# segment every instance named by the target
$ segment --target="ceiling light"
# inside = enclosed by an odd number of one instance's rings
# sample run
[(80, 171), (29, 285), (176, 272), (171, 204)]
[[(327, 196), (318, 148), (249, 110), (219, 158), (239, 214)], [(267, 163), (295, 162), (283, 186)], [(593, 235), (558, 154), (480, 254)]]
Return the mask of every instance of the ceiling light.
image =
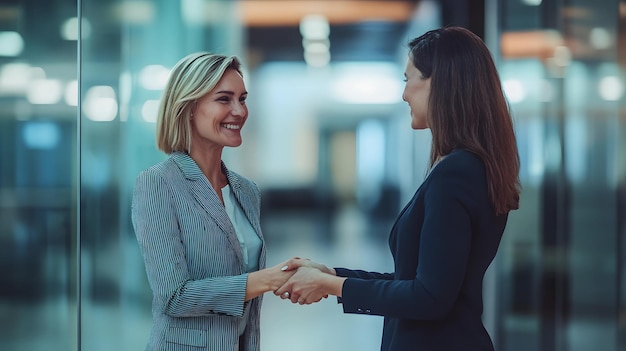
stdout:
[(0, 33), (0, 56), (14, 57), (19, 55), (22, 53), (24, 46), (24, 42), (21, 35), (17, 32), (13, 31), (4, 31)]

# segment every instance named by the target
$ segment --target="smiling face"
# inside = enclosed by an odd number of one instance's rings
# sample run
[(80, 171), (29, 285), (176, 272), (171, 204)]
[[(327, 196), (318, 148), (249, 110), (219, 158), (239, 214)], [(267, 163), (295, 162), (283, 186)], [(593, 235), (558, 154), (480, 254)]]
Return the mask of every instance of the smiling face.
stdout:
[(407, 61), (405, 72), (405, 88), (402, 95), (403, 100), (407, 102), (411, 111), (411, 127), (414, 129), (424, 129), (429, 128), (427, 120), (431, 78), (424, 78), (422, 74), (413, 64), (410, 58)]
[(226, 146), (235, 147), (241, 145), (242, 141), (241, 134), (241, 129), (246, 121), (248, 114), (248, 109), (246, 105), (247, 92), (241, 75), (234, 69), (228, 69), (213, 90), (205, 95), (196, 102), (191, 119), (192, 137), (192, 147), (204, 149), (209, 148), (222, 148)]

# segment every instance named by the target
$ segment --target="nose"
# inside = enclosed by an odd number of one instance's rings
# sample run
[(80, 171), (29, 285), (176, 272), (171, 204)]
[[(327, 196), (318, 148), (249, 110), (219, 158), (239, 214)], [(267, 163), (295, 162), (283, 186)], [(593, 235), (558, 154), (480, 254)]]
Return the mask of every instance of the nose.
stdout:
[(407, 102), (406, 95), (405, 91), (403, 91), (402, 96), (402, 100), (406, 102)]
[(235, 101), (233, 105), (232, 112), (233, 115), (238, 116), (245, 116), (246, 112), (246, 108), (245, 104), (238, 101)]

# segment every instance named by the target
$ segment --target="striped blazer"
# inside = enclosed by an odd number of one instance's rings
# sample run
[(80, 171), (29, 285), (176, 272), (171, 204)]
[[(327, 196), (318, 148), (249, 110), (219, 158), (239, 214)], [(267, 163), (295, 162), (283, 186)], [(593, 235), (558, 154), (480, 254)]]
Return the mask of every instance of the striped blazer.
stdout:
[[(169, 350), (254, 351), (260, 348), (259, 327), (262, 296), (245, 302), (247, 278), (246, 267), (235, 230), (217, 194), (193, 159), (186, 154), (175, 152), (167, 159), (145, 170), (138, 175), (135, 185), (132, 202), (132, 223), (143, 256), (149, 284), (153, 294), (152, 311), (153, 323), (146, 350), (153, 351)], [(260, 191), (255, 183), (229, 170), (222, 164), (232, 191), (263, 243), (258, 266), (264, 269), (266, 253), (260, 225)], [(241, 318), (246, 318), (244, 332), (240, 337)]]

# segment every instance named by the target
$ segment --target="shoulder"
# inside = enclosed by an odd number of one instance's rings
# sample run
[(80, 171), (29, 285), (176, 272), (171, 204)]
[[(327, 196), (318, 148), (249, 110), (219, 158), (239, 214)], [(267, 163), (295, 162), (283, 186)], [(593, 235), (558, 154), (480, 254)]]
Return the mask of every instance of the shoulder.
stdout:
[(437, 165), (436, 169), (445, 172), (451, 172), (458, 171), (466, 173), (471, 172), (484, 173), (484, 163), (480, 157), (473, 152), (463, 149), (455, 149), (449, 154)]
[(429, 185), (427, 188), (431, 191), (447, 193), (455, 196), (459, 196), (463, 194), (473, 194), (486, 192), (487, 183), (484, 163), (479, 156), (467, 150), (461, 149), (455, 149), (435, 166), (428, 179)]
[(473, 152), (463, 149), (455, 149), (436, 165), (432, 171), (430, 176), (431, 180), (437, 181), (438, 180), (455, 179), (463, 183), (485, 182), (486, 176), (485, 165), (481, 158)]
[(180, 173), (180, 171), (173, 159), (170, 157), (149, 167), (143, 170), (137, 175), (136, 179), (136, 183), (155, 182), (167, 182), (167, 180), (172, 178), (176, 173)]
[(142, 171), (142, 173), (161, 173), (165, 172), (169, 169), (176, 166), (176, 165), (172, 157), (169, 157), (159, 162), (154, 164), (147, 168)]

